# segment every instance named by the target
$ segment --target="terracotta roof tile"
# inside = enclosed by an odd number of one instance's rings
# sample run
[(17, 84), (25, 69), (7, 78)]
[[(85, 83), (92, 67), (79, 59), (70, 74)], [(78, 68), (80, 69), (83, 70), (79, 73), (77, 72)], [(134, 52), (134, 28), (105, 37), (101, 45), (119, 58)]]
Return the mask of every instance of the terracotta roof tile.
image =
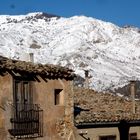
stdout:
[(12, 60), (5, 57), (0, 56), (0, 72), (12, 71), (17, 72), (25, 72), (31, 74), (42, 75), (46, 77), (44, 78), (52, 79), (56, 79), (60, 78), (61, 79), (71, 80), (75, 77), (75, 73), (74, 75), (73, 70), (63, 67), (57, 65), (45, 64), (47, 65), (38, 64), (34, 64), (30, 62), (21, 61), (17, 60)]
[(74, 95), (75, 113), (75, 122), (78, 126), (78, 124), (102, 122), (117, 122), (121, 120), (133, 121), (134, 120), (140, 120), (140, 101), (136, 101), (136, 112), (134, 115), (132, 112), (132, 101), (130, 100), (126, 100), (125, 98), (115, 95), (108, 93), (98, 93), (93, 90), (84, 89), (76, 88), (78, 89), (74, 89), (75, 97)]

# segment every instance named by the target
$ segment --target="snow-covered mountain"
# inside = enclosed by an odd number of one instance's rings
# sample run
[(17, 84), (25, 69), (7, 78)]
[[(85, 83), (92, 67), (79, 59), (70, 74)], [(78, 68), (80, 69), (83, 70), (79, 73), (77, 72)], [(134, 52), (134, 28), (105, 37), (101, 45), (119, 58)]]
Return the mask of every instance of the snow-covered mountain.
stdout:
[(34, 53), (34, 59), (35, 63), (46, 63), (59, 64), (74, 69), (76, 73), (83, 77), (84, 77), (84, 70), (88, 70), (91, 76), (90, 81), (90, 86), (99, 91), (100, 90), (112, 89), (123, 86), (130, 80), (134, 77), (138, 80), (140, 79), (140, 30), (137, 28), (127, 26), (122, 28), (108, 22), (106, 22), (89, 17), (81, 16), (76, 16), (68, 18), (61, 17), (53, 15), (42, 13), (31, 13), (27, 15), (14, 16), (4, 15), (0, 15), (0, 55), (15, 59), (28, 60), (28, 53)]

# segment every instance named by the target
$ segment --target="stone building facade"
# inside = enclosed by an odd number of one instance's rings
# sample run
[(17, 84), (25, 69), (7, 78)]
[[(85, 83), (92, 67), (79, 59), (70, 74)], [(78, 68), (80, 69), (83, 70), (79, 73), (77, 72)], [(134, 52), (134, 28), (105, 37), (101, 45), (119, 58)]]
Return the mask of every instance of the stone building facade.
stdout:
[(74, 128), (73, 121), (73, 96), (72, 81), (74, 76), (73, 71), (59, 66), (35, 64), (28, 62), (19, 61), (15, 60), (11, 60), (4, 57), (0, 57), (0, 140), (11, 140), (11, 139), (15, 140), (19, 139), (48, 140), (65, 140), (69, 139), (74, 140), (73, 129)]

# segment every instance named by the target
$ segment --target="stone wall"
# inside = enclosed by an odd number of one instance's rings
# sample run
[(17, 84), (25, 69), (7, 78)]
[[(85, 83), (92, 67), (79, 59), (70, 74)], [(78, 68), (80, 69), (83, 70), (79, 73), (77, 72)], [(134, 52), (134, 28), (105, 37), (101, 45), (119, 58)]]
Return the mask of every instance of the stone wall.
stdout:
[(74, 132), (74, 114), (73, 116), (74, 108), (74, 104), (73, 99), (74, 95), (73, 88), (73, 83), (71, 82), (67, 82), (64, 87), (65, 95), (65, 115), (63, 119), (58, 122), (57, 128), (59, 132), (59, 135), (63, 136), (66, 140), (73, 140), (75, 139)]

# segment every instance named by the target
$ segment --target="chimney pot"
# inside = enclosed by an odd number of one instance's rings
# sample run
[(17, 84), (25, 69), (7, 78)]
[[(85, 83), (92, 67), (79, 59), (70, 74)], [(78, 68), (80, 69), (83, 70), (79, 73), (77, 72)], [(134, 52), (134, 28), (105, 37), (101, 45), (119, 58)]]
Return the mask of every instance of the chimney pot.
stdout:
[(131, 80), (130, 83), (131, 84), (130, 87), (131, 85), (130, 89), (132, 101), (132, 112), (135, 113), (136, 113), (135, 106), (135, 81), (133, 80)]
[(30, 62), (34, 63), (34, 54), (33, 53), (29, 53), (30, 58)]

